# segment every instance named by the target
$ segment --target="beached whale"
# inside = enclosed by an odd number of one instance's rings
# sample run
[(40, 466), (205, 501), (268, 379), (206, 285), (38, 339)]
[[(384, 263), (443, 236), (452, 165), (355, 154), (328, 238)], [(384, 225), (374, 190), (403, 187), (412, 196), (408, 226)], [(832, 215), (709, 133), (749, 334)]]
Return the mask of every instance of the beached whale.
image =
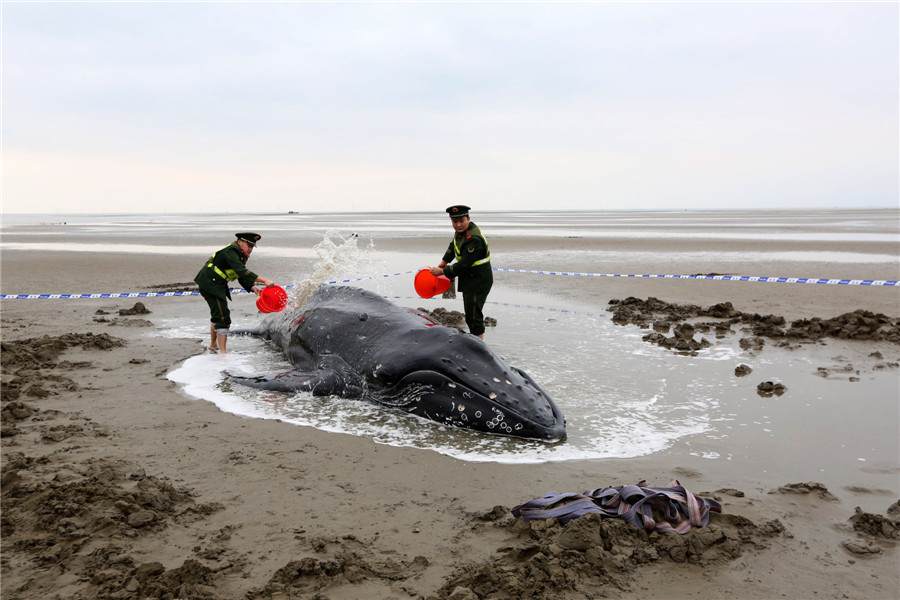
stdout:
[(256, 330), (241, 332), (260, 336), (281, 347), (294, 369), (278, 373), (256, 376), (226, 373), (230, 381), (262, 389), (291, 392), (306, 391), (318, 395), (361, 399), (430, 419), (439, 423), (489, 433), (551, 441), (566, 439), (564, 416), (552, 400), (524, 371), (509, 365), (477, 337), (440, 324), (421, 312), (401, 307), (374, 293), (355, 287), (326, 285), (317, 290), (299, 309), (269, 315)]

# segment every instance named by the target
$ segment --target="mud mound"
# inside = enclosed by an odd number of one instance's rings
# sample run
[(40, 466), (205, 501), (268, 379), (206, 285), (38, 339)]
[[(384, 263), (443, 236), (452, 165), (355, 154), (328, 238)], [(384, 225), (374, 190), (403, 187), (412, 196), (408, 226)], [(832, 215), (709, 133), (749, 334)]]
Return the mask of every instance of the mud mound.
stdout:
[(3, 381), (0, 396), (4, 402), (15, 400), (22, 396), (41, 398), (67, 391), (76, 391), (79, 387), (70, 379), (60, 375), (43, 373), (41, 369), (66, 368), (83, 368), (91, 364), (82, 362), (71, 363), (67, 361), (59, 362), (59, 356), (69, 348), (78, 347), (88, 350), (109, 350), (126, 345), (125, 341), (105, 334), (95, 335), (91, 333), (80, 334), (70, 333), (55, 337), (46, 336), (13, 341), (7, 341), (0, 344), (0, 361), (2, 365)]
[[(18, 445), (18, 440), (11, 440), (7, 439), (25, 433), (38, 432), (36, 439), (43, 443), (57, 443), (76, 436), (107, 437), (111, 434), (107, 428), (80, 415), (68, 415), (65, 422), (59, 424), (58, 417), (64, 414), (53, 410), (42, 410), (19, 401), (6, 402), (0, 412), (0, 435), (4, 438), (4, 443), (11, 446)], [(26, 430), (20, 430), (18, 424), (32, 420)]]
[[(438, 307), (431, 311), (419, 306), (416, 310), (431, 317), (444, 326), (457, 328), (463, 331), (467, 331), (465, 320), (465, 315), (461, 312), (452, 310), (448, 310), (442, 307)], [(484, 317), (484, 323), (486, 327), (497, 327), (497, 319), (490, 317)]]
[(420, 307), (416, 310), (430, 316), (444, 326), (461, 329), (465, 328), (465, 315), (458, 311), (453, 311), (440, 307), (437, 308), (432, 311)]
[[(718, 320), (694, 323), (693, 327), (700, 331), (714, 329), (718, 332), (729, 331), (733, 325), (742, 325), (748, 328), (754, 338), (766, 338), (804, 342), (813, 342), (826, 338), (884, 341), (900, 343), (900, 318), (894, 318), (861, 309), (826, 319), (818, 317), (793, 321), (788, 326), (784, 316), (745, 313), (735, 309), (731, 302), (723, 302), (704, 308), (689, 304), (684, 305), (674, 304), (652, 297), (642, 300), (632, 296), (623, 300), (613, 299), (609, 301), (613, 322), (620, 325), (632, 324), (647, 329), (651, 323), (656, 331), (668, 331), (669, 327), (688, 320), (709, 317)], [(660, 336), (655, 336), (645, 341), (660, 343)]]
[(899, 501), (887, 509), (887, 516), (863, 512), (860, 508), (856, 507), (854, 515), (850, 517), (849, 522), (857, 537), (845, 540), (840, 544), (848, 554), (856, 556), (870, 558), (883, 555), (884, 550), (896, 547), (896, 540), (900, 538), (900, 519), (898, 513)]
[(599, 514), (590, 513), (561, 525), (554, 519), (526, 522), (520, 519), (508, 520), (498, 525), (506, 528), (518, 538), (518, 544), (499, 549), (496, 557), (489, 561), (460, 568), (433, 598), (437, 600), (461, 599), (544, 599), (575, 592), (591, 597), (595, 594), (606, 596), (602, 589), (610, 586), (623, 591), (631, 590), (639, 567), (661, 561), (706, 565), (726, 563), (740, 556), (745, 546), (766, 546), (764, 539), (780, 534), (785, 530), (777, 520), (758, 526), (745, 518), (734, 515), (713, 514), (707, 527), (692, 530), (683, 535), (650, 533), (616, 519), (603, 519)]
[(642, 337), (643, 341), (647, 341), (672, 350), (682, 353), (694, 353), (698, 350), (710, 347), (711, 343), (706, 338), (701, 338), (699, 341), (694, 339), (694, 327), (686, 323), (675, 326), (674, 335), (669, 337), (655, 331)]
[[(399, 560), (374, 555), (370, 545), (359, 540), (355, 536), (349, 535), (342, 539), (329, 541), (318, 539), (311, 540), (312, 551), (326, 556), (311, 556), (292, 561), (277, 571), (264, 587), (250, 592), (245, 596), (245, 600), (261, 600), (302, 597), (326, 598), (328, 588), (350, 584), (358, 584), (368, 580), (379, 580), (388, 584), (405, 580), (421, 573), (430, 563), (421, 555), (411, 560)], [(329, 552), (329, 546), (336, 546), (333, 552)]]
[(900, 519), (893, 518), (875, 514), (863, 512), (859, 507), (856, 507), (855, 514), (849, 519), (855, 532), (874, 537), (879, 537), (887, 539), (900, 539)]
[(75, 469), (69, 469), (62, 475), (56, 473), (52, 480), (45, 480), (33, 463), (22, 457), (3, 466), (3, 492), (4, 518), (8, 518), (11, 526), (40, 534), (36, 538), (21, 540), (4, 539), (4, 546), (9, 540), (22, 550), (35, 544), (44, 545), (61, 543), (100, 532), (110, 536), (126, 533), (133, 535), (139, 531), (165, 528), (165, 520), (177, 514), (179, 506), (190, 502), (190, 495), (156, 478), (131, 469), (119, 461), (96, 461)]
[[(209, 584), (208, 569), (190, 561), (177, 570), (165, 571), (139, 566), (114, 542), (165, 530), (170, 524), (220, 510), (222, 505), (195, 505), (188, 491), (177, 489), (164, 480), (147, 474), (139, 467), (118, 460), (94, 460), (81, 464), (68, 463), (61, 457), (35, 459), (18, 452), (5, 452), (2, 470), (2, 552), (5, 560), (12, 560), (36, 573), (24, 586), (40, 588), (45, 579), (60, 571), (75, 573), (85, 587), (85, 597), (217, 598), (203, 587)], [(17, 590), (3, 590), (16, 597)]]
[(125, 316), (141, 314), (150, 314), (151, 311), (147, 309), (145, 305), (141, 302), (136, 302), (131, 309), (119, 309), (119, 316)]
[(833, 502), (839, 501), (823, 484), (816, 482), (802, 482), (783, 485), (770, 493), (792, 494), (801, 495), (814, 495), (821, 499)]
[(757, 389), (757, 394), (763, 397), (782, 396), (788, 389), (781, 383), (770, 381), (765, 381), (758, 384)]
[(664, 322), (677, 323), (699, 316), (702, 311), (701, 307), (689, 304), (680, 305), (660, 300), (654, 297), (648, 297), (645, 301), (635, 297), (629, 297), (623, 300), (613, 299), (609, 301), (613, 315), (612, 321), (617, 324), (634, 324), (646, 328), (648, 324), (661, 318)]
[(108, 350), (125, 345), (125, 340), (104, 334), (95, 335), (91, 333), (81, 334), (70, 333), (55, 337), (46, 336), (13, 341), (7, 341), (0, 344), (0, 352), (4, 370), (11, 369), (16, 370), (24, 368), (51, 368), (56, 367), (61, 353), (72, 347), (80, 347), (86, 350)]
[(89, 558), (83, 576), (91, 582), (94, 594), (90, 597), (105, 598), (152, 598), (156, 599), (173, 598), (196, 600), (225, 600), (213, 586), (215, 572), (192, 559), (185, 560), (181, 567), (166, 570), (160, 562), (154, 562), (136, 565), (131, 557), (123, 554), (119, 547), (107, 547), (95, 551)]
[(826, 337), (845, 339), (885, 341), (900, 343), (900, 319), (894, 318), (864, 310), (857, 310), (829, 319), (813, 318), (794, 321), (783, 334), (788, 337), (814, 340)]

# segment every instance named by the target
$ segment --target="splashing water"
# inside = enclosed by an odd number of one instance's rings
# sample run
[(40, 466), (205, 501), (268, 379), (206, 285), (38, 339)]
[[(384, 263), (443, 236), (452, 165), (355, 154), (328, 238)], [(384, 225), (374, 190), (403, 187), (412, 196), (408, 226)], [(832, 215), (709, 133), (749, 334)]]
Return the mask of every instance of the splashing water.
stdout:
[(312, 248), (320, 258), (312, 273), (308, 278), (296, 282), (291, 297), (292, 305), (296, 307), (302, 306), (310, 295), (318, 289), (324, 283), (337, 279), (350, 277), (353, 273), (377, 271), (365, 267), (374, 265), (374, 244), (371, 239), (367, 248), (362, 249), (358, 247), (359, 236), (354, 233), (345, 235), (335, 230), (330, 230), (325, 233), (323, 240)]

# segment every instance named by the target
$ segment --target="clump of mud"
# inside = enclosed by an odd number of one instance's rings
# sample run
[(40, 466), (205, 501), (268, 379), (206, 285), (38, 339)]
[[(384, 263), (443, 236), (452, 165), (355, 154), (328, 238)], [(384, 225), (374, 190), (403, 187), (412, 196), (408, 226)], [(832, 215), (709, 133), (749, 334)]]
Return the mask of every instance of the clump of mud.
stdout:
[(150, 314), (151, 311), (141, 302), (136, 302), (131, 309), (119, 309), (119, 316), (127, 316), (141, 314)]
[[(900, 319), (860, 309), (828, 319), (818, 317), (796, 320), (788, 324), (783, 316), (747, 313), (736, 310), (730, 302), (719, 303), (705, 308), (691, 304), (680, 305), (649, 297), (645, 300), (629, 297), (623, 300), (613, 299), (609, 301), (613, 322), (620, 325), (633, 324), (645, 329), (651, 326), (657, 333), (644, 336), (644, 340), (677, 350), (695, 350), (702, 346), (692, 347), (693, 331), (715, 331), (718, 336), (733, 331), (731, 327), (740, 325), (749, 332), (749, 336), (741, 340), (741, 347), (757, 350), (763, 346), (763, 338), (773, 339), (784, 345), (792, 342), (811, 343), (827, 338), (894, 342), (900, 344)], [(683, 328), (672, 337), (668, 338), (658, 332), (665, 332), (679, 324)], [(690, 325), (691, 336), (687, 337), (685, 328)], [(695, 321), (703, 318), (712, 318), (716, 321)], [(703, 340), (693, 344), (702, 344)]]
[[(327, 598), (322, 593), (332, 587), (359, 584), (368, 580), (379, 580), (387, 582), (401, 582), (422, 573), (429, 564), (425, 557), (418, 556), (411, 560), (398, 560), (394, 558), (373, 556), (367, 545), (360, 543), (351, 535), (340, 541), (334, 540), (339, 546), (335, 553), (322, 556), (311, 556), (290, 562), (276, 572), (266, 585), (247, 594), (244, 600), (264, 600), (280, 598)], [(312, 545), (320, 551), (324, 551), (327, 544), (324, 540), (314, 540)]]
[(711, 346), (710, 342), (703, 337), (699, 341), (694, 339), (695, 327), (689, 323), (680, 323), (673, 328), (674, 335), (667, 337), (662, 333), (655, 331), (642, 337), (643, 341), (647, 341), (672, 350), (683, 353), (696, 353), (697, 350), (703, 349)]
[(784, 394), (787, 390), (786, 386), (779, 382), (765, 381), (757, 385), (757, 394), (763, 397), (780, 396)]
[(4, 403), (23, 397), (42, 398), (62, 392), (76, 391), (79, 387), (70, 379), (61, 375), (44, 373), (43, 369), (72, 368), (85, 368), (91, 363), (59, 361), (60, 354), (71, 348), (79, 347), (85, 350), (109, 350), (125, 345), (125, 340), (104, 334), (83, 333), (85, 334), (70, 333), (55, 337), (46, 336), (13, 341), (5, 341), (0, 344), (0, 363), (2, 363), (2, 386), (0, 386), (0, 398)]
[(138, 564), (117, 546), (99, 548), (89, 556), (83, 576), (89, 579), (94, 597), (101, 598), (181, 598), (193, 600), (223, 600), (226, 598), (219, 594), (214, 586), (214, 571), (193, 559), (186, 559), (181, 566), (167, 570), (158, 562)]
[[(419, 306), (416, 310), (432, 318), (444, 326), (457, 328), (462, 331), (466, 331), (465, 316), (462, 312), (447, 309), (440, 307), (430, 310)], [(490, 317), (485, 317), (484, 321), (486, 327), (496, 327), (497, 323), (497, 319)]]
[(844, 540), (840, 546), (851, 555), (868, 557), (880, 555), (884, 552), (885, 548), (893, 548), (900, 537), (900, 500), (891, 505), (887, 510), (886, 516), (864, 512), (857, 506), (854, 515), (850, 517), (849, 522), (856, 534), (855, 538)]
[(856, 506), (855, 513), (850, 519), (854, 531), (873, 537), (879, 537), (887, 539), (900, 539), (900, 518), (891, 517), (891, 514), (897, 514), (897, 507), (900, 506), (900, 500), (887, 510), (889, 516), (885, 516), (864, 512)]
[[(5, 561), (12, 560), (21, 565), (30, 565), (39, 573), (74, 573), (83, 583), (86, 597), (169, 597), (216, 598), (212, 593), (202, 593), (204, 567), (187, 564), (171, 571), (137, 564), (119, 544), (128, 539), (164, 530), (170, 525), (221, 509), (221, 505), (195, 505), (189, 491), (176, 488), (165, 480), (146, 474), (142, 468), (119, 460), (101, 459), (78, 463), (69, 462), (58, 456), (34, 458), (19, 452), (5, 452), (2, 473), (2, 553)], [(48, 584), (40, 575), (24, 585), (30, 588)], [(178, 595), (187, 588), (199, 592), (191, 595)], [(14, 597), (18, 590), (8, 590)]]
[(802, 482), (798, 483), (786, 484), (769, 493), (791, 494), (804, 496), (809, 495), (818, 497), (820, 499), (832, 502), (837, 502), (838, 498), (831, 493), (826, 486), (818, 482)]
[[(782, 534), (785, 529), (777, 519), (758, 526), (747, 519), (736, 515), (712, 514), (708, 526), (692, 530), (685, 534), (648, 532), (618, 519), (605, 519), (595, 513), (590, 513), (561, 525), (554, 519), (529, 521), (507, 518), (496, 524), (514, 534), (518, 540), (515, 544), (499, 549), (495, 557), (483, 563), (460, 568), (432, 598), (436, 600), (515, 599), (551, 598), (575, 592), (591, 597), (595, 594), (606, 595), (602, 590), (611, 586), (622, 591), (630, 591), (637, 577), (635, 571), (641, 567), (663, 561), (701, 565), (724, 564), (740, 556), (745, 546), (766, 547), (765, 539)], [(507, 510), (497, 506), (486, 518), (507, 514)]]
[(47, 367), (52, 368), (57, 366), (57, 361), (60, 354), (71, 347), (80, 347), (86, 350), (108, 350), (125, 345), (125, 341), (105, 334), (84, 333), (84, 334), (70, 333), (55, 337), (46, 336), (13, 341), (7, 341), (0, 343), (0, 352), (2, 352), (2, 362), (4, 367), (33, 368)]
[(461, 312), (452, 310), (448, 310), (442, 307), (435, 308), (434, 310), (429, 310), (420, 306), (417, 310), (422, 313), (429, 316), (444, 326), (457, 328), (464, 331), (465, 325), (465, 315)]

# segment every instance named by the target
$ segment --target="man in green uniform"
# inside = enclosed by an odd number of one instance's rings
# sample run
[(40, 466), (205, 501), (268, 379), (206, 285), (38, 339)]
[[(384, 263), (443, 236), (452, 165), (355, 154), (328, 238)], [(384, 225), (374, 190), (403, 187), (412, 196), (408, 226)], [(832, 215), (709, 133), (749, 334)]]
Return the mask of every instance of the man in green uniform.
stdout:
[(210, 331), (211, 339), (209, 351), (227, 354), (226, 344), (231, 322), (227, 300), (231, 298), (228, 282), (236, 280), (248, 292), (260, 293), (261, 288), (254, 283), (261, 283), (268, 287), (275, 286), (274, 282), (256, 274), (245, 266), (253, 249), (262, 236), (254, 233), (235, 233), (237, 239), (233, 242), (215, 253), (206, 262), (194, 279), (199, 286), (201, 294), (210, 307), (211, 317)]
[[(463, 294), (465, 318), (469, 332), (483, 339), (485, 330), (483, 308), (493, 282), (492, 270), (490, 264), (490, 252), (488, 243), (478, 227), (469, 218), (469, 206), (457, 205), (445, 209), (451, 219), (452, 226), (456, 232), (438, 267), (433, 267), (431, 271), (434, 276), (444, 275), (450, 278), (458, 278), (458, 290)], [(455, 264), (449, 265), (455, 260)]]

